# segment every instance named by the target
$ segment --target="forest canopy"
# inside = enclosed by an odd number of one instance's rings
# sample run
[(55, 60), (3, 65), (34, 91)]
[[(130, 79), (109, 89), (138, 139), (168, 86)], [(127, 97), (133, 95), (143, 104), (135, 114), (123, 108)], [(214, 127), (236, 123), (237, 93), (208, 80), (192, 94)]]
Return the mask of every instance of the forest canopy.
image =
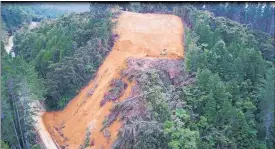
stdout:
[[(162, 117), (161, 119), (157, 117), (151, 117), (148, 121), (148, 117), (133, 117), (128, 120), (120, 132), (119, 138), (114, 144), (113, 148), (162, 148), (183, 149), (206, 148), (274, 148), (274, 142), (274, 39), (270, 34), (272, 30), (263, 30), (268, 33), (253, 29), (262, 29), (256, 24), (252, 23), (252, 28), (239, 24), (248, 22), (236, 22), (229, 19), (227, 15), (236, 13), (220, 11), (214, 14), (208, 11), (197, 10), (194, 6), (200, 7), (196, 5), (185, 5), (181, 4), (174, 6), (158, 3), (131, 3), (128, 5), (124, 6), (125, 10), (143, 13), (172, 13), (182, 18), (185, 25), (185, 38), (184, 42), (185, 50), (185, 68), (190, 74), (196, 73), (195, 82), (178, 89), (169, 91), (165, 91), (165, 85), (157, 74), (150, 74), (151, 77), (143, 77), (150, 80), (144, 80), (142, 85), (145, 89), (140, 95), (146, 94), (148, 90), (154, 92), (150, 96), (146, 96), (139, 100), (145, 100), (150, 107), (151, 115), (157, 115)], [(246, 15), (253, 16), (257, 19), (263, 15), (260, 13), (256, 13), (248, 12)], [(183, 107), (175, 108), (169, 105), (179, 104), (183, 102), (185, 103)], [(238, 5), (229, 4), (228, 8), (240, 10)], [(274, 13), (264, 14), (269, 15), (274, 23)], [(126, 133), (131, 131), (135, 131), (134, 135)], [(247, 9), (255, 9), (250, 4)], [(215, 6), (209, 4), (206, 8)], [(146, 141), (140, 138), (144, 138), (146, 133)], [(118, 110), (114, 107), (113, 112)], [(120, 105), (124, 107), (124, 102)], [(269, 9), (270, 5), (265, 6)], [(123, 110), (121, 114), (126, 113)], [(136, 139), (140, 141), (132, 141)], [(225, 17), (214, 17), (219, 16)]]
[(42, 20), (47, 18), (50, 19), (56, 18), (64, 14), (66, 12), (60, 10), (49, 8), (45, 8), (41, 5), (37, 4), (19, 3), (2, 3), (1, 10), (1, 16), (2, 28), (7, 31), (12, 32), (19, 28), (20, 27), (25, 24), (29, 24), (32, 21), (38, 22)]
[(111, 28), (112, 30), (111, 13), (107, 10), (108, 6), (103, 6), (103, 8), (94, 10), (92, 6), (90, 12), (78, 14), (74, 13), (63, 16), (56, 20), (44, 22), (37, 28), (30, 31), (28, 30), (19, 32), (15, 35), (14, 44), (15, 42), (14, 50), (15, 54), (23, 58), (28, 62), (32, 62), (40, 77), (44, 79), (47, 87), (46, 97), (46, 101), (45, 101), (50, 109), (59, 109), (64, 107), (76, 94), (82, 87), (92, 79), (93, 75), (102, 62), (112, 45)]
[[(244, 149), (249, 148), (265, 149), (274, 148), (275, 139), (274, 100), (274, 64), (275, 60), (274, 49), (274, 7), (269, 3), (213, 3), (206, 4), (200, 3), (158, 3), (137, 2), (112, 4), (100, 3), (91, 3), (89, 12), (68, 14), (58, 10), (36, 6), (27, 6), (16, 4), (3, 4), (1, 9), (2, 29), (14, 34), (14, 43), (13, 50), (17, 57), (13, 57), (4, 51), (5, 46), (2, 38), (1, 45), (1, 94), (2, 122), (1, 145), (7, 148), (18, 149), (36, 147), (38, 143), (34, 129), (28, 102), (33, 99), (43, 101), (48, 111), (63, 109), (94, 76), (115, 42), (115, 35), (111, 32), (116, 22), (112, 22), (112, 18), (117, 17), (111, 10), (118, 7), (126, 11), (145, 13), (172, 14), (180, 17), (184, 25), (184, 39), (182, 43), (184, 47), (184, 58), (180, 61), (179, 70), (186, 72), (177, 78), (185, 81), (182, 86), (173, 85), (165, 73), (156, 68), (151, 69), (141, 74), (133, 74), (140, 86), (140, 97), (133, 100), (127, 99), (123, 102), (117, 102), (104, 122), (104, 129), (110, 126), (117, 117), (124, 122), (112, 147), (116, 149), (138, 149), (142, 148), (159, 149), (190, 149), (203, 148), (207, 149), (218, 148)], [(32, 21), (39, 21), (40, 25), (33, 29), (21, 28)], [(146, 104), (139, 114), (128, 115), (124, 114), (134, 110), (138, 111), (141, 104)]]

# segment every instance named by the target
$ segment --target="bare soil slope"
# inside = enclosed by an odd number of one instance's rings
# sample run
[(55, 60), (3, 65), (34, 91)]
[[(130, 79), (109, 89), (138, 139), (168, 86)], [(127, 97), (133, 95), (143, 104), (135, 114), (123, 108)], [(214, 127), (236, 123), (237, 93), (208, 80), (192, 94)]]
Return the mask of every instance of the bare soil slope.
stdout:
[[(72, 149), (80, 148), (80, 145), (84, 144), (87, 131), (91, 133), (89, 140), (93, 140), (94, 144), (88, 148), (100, 149), (101, 148), (109, 149), (116, 138), (117, 133), (122, 123), (116, 120), (109, 128), (111, 135), (109, 139), (105, 138), (101, 130), (105, 117), (109, 114), (113, 104), (112, 102), (108, 102), (101, 107), (100, 103), (103, 98), (105, 93), (110, 89), (110, 82), (116, 78), (121, 78), (121, 71), (127, 68), (126, 62), (128, 58), (140, 58), (147, 57), (176, 59), (183, 58), (184, 53), (183, 44), (183, 26), (180, 18), (172, 15), (150, 14), (144, 14), (127, 12), (123, 12), (118, 19), (118, 23), (114, 32), (118, 34), (119, 38), (115, 43), (113, 48), (99, 69), (94, 79), (84, 88), (80, 92), (67, 106), (64, 110), (56, 112), (46, 112), (43, 116), (43, 120), (46, 127), (51, 136), (59, 146)], [(128, 85), (119, 100), (120, 101), (126, 98), (130, 95), (131, 89), (135, 84), (135, 82), (129, 82), (126, 78), (122, 78)]]

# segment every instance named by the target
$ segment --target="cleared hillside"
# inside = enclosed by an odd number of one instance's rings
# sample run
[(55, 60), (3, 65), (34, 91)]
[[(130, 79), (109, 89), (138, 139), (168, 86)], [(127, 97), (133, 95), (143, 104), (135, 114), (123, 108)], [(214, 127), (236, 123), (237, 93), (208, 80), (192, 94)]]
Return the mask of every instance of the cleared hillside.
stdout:
[(127, 78), (121, 78), (121, 71), (127, 68), (127, 60), (130, 58), (140, 58), (151, 57), (155, 59), (161, 58), (176, 59), (183, 58), (184, 54), (183, 43), (183, 26), (180, 18), (172, 15), (148, 14), (143, 14), (127, 12), (123, 12), (118, 19), (117, 25), (114, 31), (119, 37), (111, 51), (99, 69), (94, 79), (84, 88), (80, 92), (67, 106), (64, 110), (56, 112), (46, 112), (43, 116), (43, 121), (51, 136), (58, 144), (59, 146), (74, 149), (85, 143), (86, 134), (89, 130), (91, 134), (89, 139), (94, 141), (90, 148), (98, 148), (102, 147), (106, 148), (110, 148), (116, 137), (118, 131), (122, 124), (117, 119), (109, 128), (111, 135), (109, 139), (106, 138), (101, 130), (103, 126), (103, 122), (108, 115), (113, 106), (113, 102), (107, 102), (101, 106), (101, 102), (105, 95), (110, 89), (110, 85), (113, 79), (121, 79), (127, 84), (125, 90), (119, 98), (119, 102), (126, 98), (131, 94), (132, 87), (135, 85), (135, 81), (130, 82)]

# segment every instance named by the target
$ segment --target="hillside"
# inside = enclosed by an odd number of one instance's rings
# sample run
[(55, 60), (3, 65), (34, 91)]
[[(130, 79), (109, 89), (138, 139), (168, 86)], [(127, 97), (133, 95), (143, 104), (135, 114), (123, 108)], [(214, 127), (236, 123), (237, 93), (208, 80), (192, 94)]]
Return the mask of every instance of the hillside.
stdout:
[[(61, 146), (65, 146), (68, 148), (76, 148), (85, 143), (85, 135), (89, 130), (90, 134), (89, 140), (94, 140), (94, 144), (93, 148), (99, 148), (102, 146), (105, 148), (110, 148), (116, 137), (117, 132), (121, 126), (121, 122), (117, 121), (110, 126), (110, 131), (111, 135), (110, 142), (106, 139), (101, 131), (105, 117), (108, 116), (109, 112), (112, 108), (113, 102), (108, 102), (102, 106), (100, 104), (104, 97), (104, 95), (110, 88), (111, 81), (115, 79), (122, 79), (128, 86), (118, 100), (121, 101), (130, 96), (131, 91), (133, 86), (135, 86), (135, 81), (131, 82), (126, 78), (121, 76), (121, 71), (127, 68), (127, 59), (133, 59), (149, 57), (156, 59), (172, 59), (183, 58), (183, 47), (181, 43), (183, 39), (183, 27), (181, 21), (178, 17), (171, 15), (143, 14), (127, 12), (123, 12), (118, 19), (118, 23), (116, 27), (115, 32), (119, 37), (111, 51), (99, 69), (94, 79), (69, 103), (65, 109), (59, 112), (48, 112), (44, 114), (43, 119), (46, 126), (54, 139)], [(161, 55), (162, 49), (167, 49), (167, 55)], [(93, 92), (93, 94), (89, 96), (89, 92)]]
[(274, 148), (275, 139), (274, 94), (274, 64), (275, 60), (274, 47), (274, 39), (271, 35), (274, 24), (274, 7), (269, 3), (165, 3), (145, 2), (111, 3), (50, 3), (46, 2), (27, 5), (20, 3), (5, 3), (1, 9), (2, 25), (1, 58), (1, 147), (5, 149), (82, 149), (86, 148), (95, 149), (222, 149), (268, 149)]

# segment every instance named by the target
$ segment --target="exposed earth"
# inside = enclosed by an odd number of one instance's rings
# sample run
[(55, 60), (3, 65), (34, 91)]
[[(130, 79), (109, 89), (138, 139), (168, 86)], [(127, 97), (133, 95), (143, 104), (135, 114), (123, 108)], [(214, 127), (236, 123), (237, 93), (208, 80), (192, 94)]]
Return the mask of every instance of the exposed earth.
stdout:
[(42, 117), (43, 121), (39, 122), (41, 129), (45, 127), (56, 144), (60, 147), (72, 149), (79, 148), (85, 144), (86, 135), (88, 131), (90, 134), (88, 139), (93, 140), (93, 144), (86, 148), (96, 149), (103, 148), (107, 149), (111, 148), (112, 144), (116, 139), (118, 131), (122, 125), (121, 121), (117, 120), (110, 125), (109, 129), (111, 136), (107, 139), (101, 130), (103, 126), (103, 122), (110, 112), (115, 102), (107, 102), (103, 105), (100, 104), (106, 92), (110, 90), (110, 84), (113, 79), (121, 79), (128, 84), (118, 101), (122, 101), (130, 95), (132, 88), (136, 82), (134, 81), (130, 81), (126, 78), (121, 76), (121, 72), (127, 68), (127, 61), (130, 59), (140, 59), (144, 58), (155, 59), (182, 59), (184, 55), (183, 42), (183, 25), (181, 19), (178, 17), (173, 15), (155, 14), (144, 14), (128, 12), (122, 12), (117, 21), (117, 24), (114, 30), (114, 34), (120, 36), (113, 46), (112, 50), (106, 58), (104, 62), (100, 67), (94, 79), (85, 87), (78, 94), (62, 111), (49, 112), (45, 112)]

